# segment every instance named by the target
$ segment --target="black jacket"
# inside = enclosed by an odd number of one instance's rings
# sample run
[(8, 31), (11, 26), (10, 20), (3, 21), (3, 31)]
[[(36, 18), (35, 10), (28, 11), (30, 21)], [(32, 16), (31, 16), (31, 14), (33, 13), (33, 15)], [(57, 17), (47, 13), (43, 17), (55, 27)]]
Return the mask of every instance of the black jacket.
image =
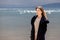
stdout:
[[(39, 24), (38, 32), (37, 36), (37, 40), (44, 40), (45, 34), (47, 30), (47, 23), (49, 23), (48, 19), (47, 21), (46, 19), (43, 15), (42, 17)], [(36, 15), (32, 17), (31, 22), (32, 29), (31, 30), (31, 40), (34, 40), (35, 34), (34, 36), (35, 32), (34, 24), (36, 17), (37, 19), (37, 15)]]

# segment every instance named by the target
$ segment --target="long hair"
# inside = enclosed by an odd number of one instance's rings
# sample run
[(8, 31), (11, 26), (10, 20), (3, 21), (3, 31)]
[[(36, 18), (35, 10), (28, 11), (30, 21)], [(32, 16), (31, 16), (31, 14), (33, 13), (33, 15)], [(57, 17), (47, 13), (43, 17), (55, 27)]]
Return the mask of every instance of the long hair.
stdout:
[(42, 13), (41, 15), (45, 17), (45, 13), (43, 7), (41, 6), (37, 6), (36, 9), (38, 8), (39, 9), (43, 12)]

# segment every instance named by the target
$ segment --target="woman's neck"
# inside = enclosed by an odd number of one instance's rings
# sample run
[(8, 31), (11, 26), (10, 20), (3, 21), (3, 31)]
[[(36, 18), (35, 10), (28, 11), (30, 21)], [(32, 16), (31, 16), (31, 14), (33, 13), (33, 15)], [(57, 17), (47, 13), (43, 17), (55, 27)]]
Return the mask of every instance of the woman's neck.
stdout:
[(41, 18), (43, 16), (40, 14), (39, 13), (38, 18)]

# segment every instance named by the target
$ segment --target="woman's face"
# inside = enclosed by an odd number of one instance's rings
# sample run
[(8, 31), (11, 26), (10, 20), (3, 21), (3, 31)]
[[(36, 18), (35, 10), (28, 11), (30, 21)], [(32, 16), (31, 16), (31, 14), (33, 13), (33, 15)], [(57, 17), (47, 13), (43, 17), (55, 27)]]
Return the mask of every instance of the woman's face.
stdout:
[(36, 10), (37, 14), (41, 14), (42, 12), (38, 7)]

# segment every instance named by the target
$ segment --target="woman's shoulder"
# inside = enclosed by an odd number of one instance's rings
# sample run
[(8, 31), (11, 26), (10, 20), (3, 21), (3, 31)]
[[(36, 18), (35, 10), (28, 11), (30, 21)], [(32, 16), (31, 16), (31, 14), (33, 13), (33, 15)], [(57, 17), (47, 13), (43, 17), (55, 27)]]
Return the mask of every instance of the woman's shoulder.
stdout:
[(33, 24), (37, 16), (35, 14), (31, 19), (31, 24)]
[(38, 15), (34, 15), (31, 19), (31, 22), (34, 22), (37, 16)]
[(36, 15), (35, 15), (31, 18), (34, 19), (38, 16)]

